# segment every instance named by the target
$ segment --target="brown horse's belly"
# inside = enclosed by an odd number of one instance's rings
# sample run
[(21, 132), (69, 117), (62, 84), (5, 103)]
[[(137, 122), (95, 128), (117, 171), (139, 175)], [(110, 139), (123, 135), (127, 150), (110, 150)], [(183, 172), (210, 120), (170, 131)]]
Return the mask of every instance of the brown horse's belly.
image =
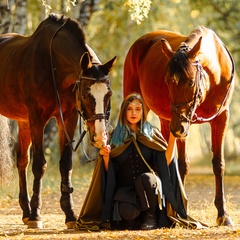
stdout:
[(12, 101), (9, 100), (4, 101), (6, 102), (0, 101), (0, 114), (10, 119), (18, 121), (23, 121), (28, 119), (28, 112), (25, 106), (21, 106), (15, 103), (16, 104), (12, 105), (8, 104)]

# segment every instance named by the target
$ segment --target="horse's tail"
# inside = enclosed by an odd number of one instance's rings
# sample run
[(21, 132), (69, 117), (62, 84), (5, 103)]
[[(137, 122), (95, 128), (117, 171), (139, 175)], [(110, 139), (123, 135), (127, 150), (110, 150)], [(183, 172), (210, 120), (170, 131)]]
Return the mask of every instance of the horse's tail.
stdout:
[(7, 183), (12, 176), (13, 172), (13, 165), (12, 154), (10, 146), (11, 140), (11, 136), (9, 124), (9, 120), (3, 116), (1, 114), (0, 116), (0, 180), (1, 186), (3, 183)]

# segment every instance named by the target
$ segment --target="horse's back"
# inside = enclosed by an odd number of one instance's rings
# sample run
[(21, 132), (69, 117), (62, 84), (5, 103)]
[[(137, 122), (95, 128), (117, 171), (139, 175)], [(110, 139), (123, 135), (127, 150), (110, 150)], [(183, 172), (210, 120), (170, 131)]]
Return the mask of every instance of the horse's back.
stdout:
[(26, 38), (22, 35), (17, 33), (8, 33), (4, 34), (1, 34), (0, 37), (0, 53), (1, 55), (2, 51), (7, 51), (10, 46), (15, 46), (16, 44), (16, 47), (20, 45), (22, 45)]
[[(167, 92), (167, 87), (165, 83), (165, 78), (168, 60), (162, 52), (161, 47), (161, 39), (166, 39), (173, 47), (173, 49), (177, 49), (181, 42), (185, 41), (187, 37), (183, 35), (169, 31), (159, 30), (144, 35), (135, 41), (129, 50), (125, 60), (124, 67), (124, 96), (125, 96), (133, 92), (137, 92), (141, 94), (149, 108), (156, 112), (160, 115), (165, 112), (169, 112), (169, 100)], [(161, 96), (159, 96), (159, 89), (161, 89)], [(167, 118), (170, 116), (164, 116)], [(161, 104), (158, 103), (161, 101)]]
[(6, 70), (7, 70), (10, 65), (15, 65), (15, 67), (16, 67), (22, 64), (21, 63), (25, 55), (25, 47), (28, 37), (24, 37), (23, 35), (15, 33), (6, 33), (8, 34), (4, 34), (0, 35), (0, 58), (5, 60), (0, 62), (1, 73), (2, 72)]
[[(23, 94), (21, 88), (23, 78), (21, 77), (23, 72), (19, 71), (24, 63), (26, 52), (24, 46), (27, 38), (22, 35), (14, 33), (8, 33), (0, 35), (0, 59), (3, 59), (0, 62), (0, 87), (1, 91), (0, 104), (0, 113), (4, 115), (9, 118), (12, 118), (12, 115), (17, 115), (16, 119), (23, 115), (27, 115), (26, 108), (22, 106), (22, 98)], [(15, 114), (21, 112), (21, 114)]]

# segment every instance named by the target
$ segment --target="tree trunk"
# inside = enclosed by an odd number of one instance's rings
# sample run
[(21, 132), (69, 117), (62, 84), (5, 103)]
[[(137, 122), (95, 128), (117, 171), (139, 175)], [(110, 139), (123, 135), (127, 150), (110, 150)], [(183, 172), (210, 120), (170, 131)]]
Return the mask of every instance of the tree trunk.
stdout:
[(92, 14), (96, 11), (97, 11), (97, 5), (99, 4), (100, 0), (86, 0), (81, 3), (79, 17), (78, 19), (81, 24), (81, 25), (83, 28), (87, 26), (91, 17)]
[(10, 9), (9, 4), (7, 0), (0, 0), (0, 34), (6, 33), (10, 31), (11, 22), (10, 19)]
[(26, 8), (27, 0), (15, 0), (15, 8), (14, 15), (13, 32), (24, 34), (26, 33), (26, 14), (27, 16)]

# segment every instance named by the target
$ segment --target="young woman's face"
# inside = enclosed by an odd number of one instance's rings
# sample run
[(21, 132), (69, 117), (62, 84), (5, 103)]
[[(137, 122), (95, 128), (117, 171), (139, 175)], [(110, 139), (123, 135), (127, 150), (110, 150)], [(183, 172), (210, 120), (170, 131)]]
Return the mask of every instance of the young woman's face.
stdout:
[(134, 125), (138, 123), (141, 119), (143, 114), (143, 110), (142, 105), (138, 100), (133, 100), (128, 106), (126, 111), (126, 115), (127, 121), (131, 124), (129, 125)]

